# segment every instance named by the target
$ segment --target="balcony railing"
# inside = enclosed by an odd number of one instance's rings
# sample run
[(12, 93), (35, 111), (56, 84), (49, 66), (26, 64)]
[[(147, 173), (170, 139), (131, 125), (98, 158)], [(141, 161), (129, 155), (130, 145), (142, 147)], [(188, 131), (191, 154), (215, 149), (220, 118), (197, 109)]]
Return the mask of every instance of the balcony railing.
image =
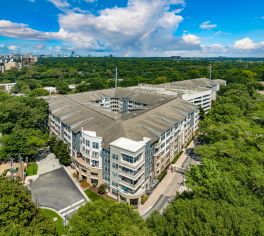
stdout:
[(139, 176), (143, 174), (145, 169), (143, 167), (138, 173), (134, 174), (132, 174), (128, 172), (122, 171), (123, 170), (119, 169), (119, 174), (120, 174), (125, 177), (130, 178), (134, 180), (138, 178)]

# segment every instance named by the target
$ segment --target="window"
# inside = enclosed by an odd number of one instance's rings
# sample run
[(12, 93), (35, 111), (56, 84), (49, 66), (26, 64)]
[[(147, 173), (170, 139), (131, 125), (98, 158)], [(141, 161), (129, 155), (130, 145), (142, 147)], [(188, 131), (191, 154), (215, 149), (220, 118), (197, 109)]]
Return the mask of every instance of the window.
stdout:
[(112, 156), (113, 161), (114, 160), (118, 160), (118, 155), (114, 154)]
[(96, 161), (92, 160), (92, 166), (94, 167), (98, 167), (99, 165), (99, 161)]
[(118, 174), (116, 172), (112, 172), (112, 176), (114, 177), (118, 177)]
[(90, 141), (88, 140), (86, 140), (85, 144), (86, 142), (86, 146), (90, 147)]
[(162, 134), (161, 139), (162, 142), (165, 138), (165, 134), (166, 133)]
[(99, 157), (99, 153), (97, 152), (92, 152), (92, 157), (94, 158), (98, 158)]
[(133, 157), (126, 154), (122, 154), (122, 156), (123, 160), (130, 163), (134, 163), (138, 161), (139, 159), (140, 161), (141, 155), (142, 154), (137, 155), (139, 156)]
[(114, 181), (112, 181), (112, 186), (117, 187), (118, 187), (118, 183)]
[(118, 169), (118, 164), (114, 163), (112, 163), (112, 167), (116, 169)]
[(99, 147), (99, 143), (97, 142), (93, 142), (93, 148), (98, 149)]

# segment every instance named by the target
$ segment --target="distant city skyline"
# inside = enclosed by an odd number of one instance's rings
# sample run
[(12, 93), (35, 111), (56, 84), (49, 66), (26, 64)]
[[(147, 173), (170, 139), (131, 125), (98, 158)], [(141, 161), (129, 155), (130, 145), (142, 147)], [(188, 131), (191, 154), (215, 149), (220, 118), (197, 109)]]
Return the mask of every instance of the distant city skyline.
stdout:
[(264, 57), (264, 0), (243, 1), (235, 0), (217, 0), (213, 1), (207, 0), (117, 0), (11, 0), (2, 0), (0, 10), (0, 54), (17, 53), (49, 54), (53, 55), (64, 54), (70, 55), (72, 51), (79, 55), (105, 56), (109, 55), (120, 56), (192, 56), (197, 57), (208, 56), (251, 57)]

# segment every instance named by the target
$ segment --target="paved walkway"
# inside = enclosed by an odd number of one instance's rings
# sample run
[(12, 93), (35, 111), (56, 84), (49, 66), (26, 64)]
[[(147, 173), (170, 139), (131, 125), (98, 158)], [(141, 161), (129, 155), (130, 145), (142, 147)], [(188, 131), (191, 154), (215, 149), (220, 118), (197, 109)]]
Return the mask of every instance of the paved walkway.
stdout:
[(38, 170), (38, 175), (41, 175), (49, 172), (60, 168), (63, 165), (60, 165), (59, 161), (55, 156), (53, 153), (49, 153), (46, 157), (41, 159), (38, 162), (37, 160)]
[[(164, 178), (158, 185), (151, 194), (145, 204), (140, 206), (139, 207), (138, 209), (140, 214), (143, 218), (147, 218), (152, 212), (156, 210), (162, 212), (166, 208), (170, 201), (172, 201), (175, 197), (177, 192), (182, 188), (183, 184), (184, 178), (183, 174), (176, 172), (172, 172), (169, 167), (167, 174)], [(185, 152), (179, 157), (179, 158), (175, 164), (176, 165), (185, 168), (189, 166), (191, 164), (196, 164), (192, 159), (187, 156)], [(194, 147), (194, 143), (192, 141), (191, 144), (186, 148), (192, 148)]]

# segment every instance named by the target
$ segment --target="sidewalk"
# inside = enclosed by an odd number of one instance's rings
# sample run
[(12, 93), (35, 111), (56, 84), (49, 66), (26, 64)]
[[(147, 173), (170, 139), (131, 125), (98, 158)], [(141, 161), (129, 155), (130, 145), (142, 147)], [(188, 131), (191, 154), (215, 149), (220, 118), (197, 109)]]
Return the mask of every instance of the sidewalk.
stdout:
[[(165, 177), (164, 178), (158, 185), (151, 194), (146, 202), (138, 207), (139, 214), (142, 216), (143, 215), (149, 214), (153, 211), (156, 210), (160, 210), (164, 209), (164, 207), (168, 205), (169, 200), (174, 198), (179, 190), (184, 179), (184, 175), (176, 172), (171, 172), (170, 168), (169, 168)], [(179, 157), (179, 158), (175, 164), (175, 165), (179, 166), (183, 166), (184, 162), (185, 164), (187, 159), (188, 158), (185, 152)], [(167, 202), (163, 202), (162, 207), (161, 205), (156, 203), (162, 198), (166, 198)], [(192, 141), (188, 146), (187, 148), (192, 148), (194, 147), (194, 143)], [(159, 209), (155, 209), (156, 205), (159, 205)]]

